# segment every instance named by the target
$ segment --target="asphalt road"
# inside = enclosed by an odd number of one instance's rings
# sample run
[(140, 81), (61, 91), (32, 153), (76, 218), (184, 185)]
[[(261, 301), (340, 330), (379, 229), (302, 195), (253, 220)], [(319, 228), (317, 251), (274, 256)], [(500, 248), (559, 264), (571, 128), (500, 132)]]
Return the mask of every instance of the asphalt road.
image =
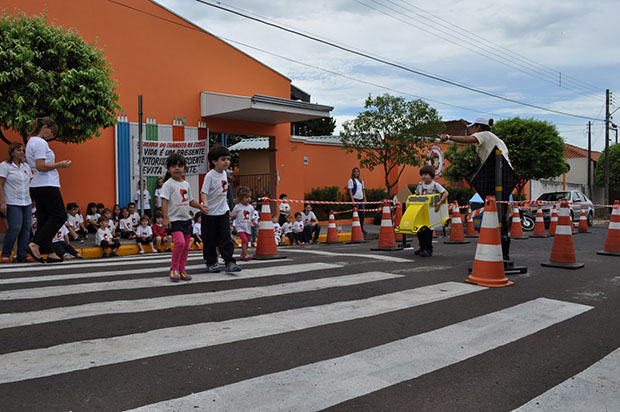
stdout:
[(191, 253), (188, 272), (195, 277), (191, 282), (172, 284), (166, 279), (169, 254), (69, 262), (55, 265), (3, 265), (0, 269), (0, 407), (1, 411), (112, 411), (129, 409), (191, 411), (299, 410), (368, 411), (483, 411), (537, 410), (620, 411), (620, 257), (596, 255), (604, 243), (607, 227), (595, 226), (592, 233), (574, 235), (577, 260), (586, 264), (583, 269), (571, 270), (541, 267), (549, 258), (554, 238), (513, 240), (510, 254), (516, 264), (528, 267), (527, 274), (509, 276), (515, 285), (502, 288), (484, 288), (465, 282), (477, 244), (447, 245), (436, 239), (434, 257), (420, 258), (410, 250), (390, 252), (369, 251), (377, 243), (280, 248), (283, 260), (240, 262), (244, 270), (236, 275), (204, 273), (200, 253)]

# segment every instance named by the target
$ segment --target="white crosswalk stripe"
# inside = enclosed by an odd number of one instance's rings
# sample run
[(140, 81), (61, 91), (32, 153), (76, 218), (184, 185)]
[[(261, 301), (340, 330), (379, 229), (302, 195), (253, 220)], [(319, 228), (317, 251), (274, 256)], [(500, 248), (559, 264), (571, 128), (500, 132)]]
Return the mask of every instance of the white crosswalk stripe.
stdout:
[[(427, 373), (477, 355), (526, 336), (537, 331), (590, 310), (589, 306), (544, 299), (538, 299), (526, 303), (423, 334), (414, 336), (367, 350), (273, 374), (267, 375), (161, 403), (140, 408), (135, 411), (150, 411), (191, 410), (196, 405), (209, 405), (211, 411), (317, 411)], [(274, 403), (273, 395), (278, 392), (278, 402)]]
[[(41, 389), (40, 394), (53, 382), (76, 382), (85, 372), (94, 376), (141, 363), (158, 364), (157, 360), (183, 355), (189, 360), (191, 353), (226, 349), (235, 345), (254, 344), (254, 339), (286, 339), (297, 335), (306, 338), (336, 330), (348, 337), (347, 325), (358, 325), (406, 316), (417, 323), (416, 313), (457, 300), (462, 307), (497, 291), (464, 282), (438, 281), (433, 284), (407, 282), (423, 271), (433, 271), (433, 266), (418, 267), (413, 260), (394, 256), (355, 254), (344, 248), (343, 252), (293, 248), (285, 260), (242, 262), (244, 269), (238, 273), (205, 273), (201, 254), (191, 255), (188, 267), (194, 276), (191, 282), (171, 283), (166, 276), (170, 256), (154, 255), (92, 261), (76, 261), (59, 265), (3, 266), (0, 272), (9, 277), (0, 278), (0, 336), (0, 354), (0, 397), (4, 386), (19, 385)], [(541, 297), (508, 304), (497, 301), (490, 310), (432, 327), (365, 346), (328, 355), (240, 377), (224, 383), (177, 390), (175, 396), (151, 395), (109, 408), (142, 411), (175, 411), (196, 410), (223, 411), (316, 411), (374, 394), (387, 388), (431, 374), (479, 356), (485, 356), (499, 348), (521, 342), (564, 322), (571, 322), (591, 310), (592, 306)], [(521, 406), (518, 411), (598, 410), (588, 406), (596, 405), (601, 410), (613, 410), (620, 400), (620, 348), (587, 369)], [(188, 321), (178, 321), (176, 316), (183, 311), (207, 313), (212, 306), (224, 314), (229, 308), (244, 308), (232, 316), (197, 316)], [(73, 410), (90, 408), (60, 400), (58, 409)], [(163, 323), (152, 321), (168, 313)], [(76, 337), (63, 335), (76, 328)], [(455, 267), (435, 267), (446, 272)], [(21, 348), (20, 339), (29, 343)]]
[[(152, 278), (89, 283), (73, 285), (53, 286), (24, 289), (18, 289), (0, 292), (0, 300), (32, 299), (56, 296), (60, 296), (101, 291), (145, 288), (152, 287), (187, 287), (189, 283), (171, 283), (167, 277), (167, 268), (160, 271), (149, 268), (140, 273), (153, 273), (156, 277)], [(334, 269), (342, 267), (341, 265), (317, 262), (308, 264), (279, 266), (266, 269), (247, 269), (242, 272), (232, 273), (221, 272), (197, 275), (192, 281), (193, 284), (210, 282), (227, 281), (243, 278), (243, 279), (281, 275), (285, 275), (316, 270)], [(187, 270), (198, 269), (204, 269), (204, 264), (187, 266)]]

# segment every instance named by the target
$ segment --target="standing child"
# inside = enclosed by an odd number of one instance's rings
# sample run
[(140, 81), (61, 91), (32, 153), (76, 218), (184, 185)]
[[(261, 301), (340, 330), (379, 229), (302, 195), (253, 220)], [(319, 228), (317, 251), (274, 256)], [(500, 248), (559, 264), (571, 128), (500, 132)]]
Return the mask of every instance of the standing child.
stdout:
[(95, 238), (95, 244), (101, 247), (103, 251), (103, 256), (104, 258), (108, 256), (107, 249), (109, 246), (111, 250), (109, 256), (118, 256), (116, 252), (120, 246), (119, 240), (113, 236), (111, 231), (108, 225), (108, 220), (103, 216), (98, 219), (99, 228), (97, 231)]
[(151, 249), (151, 253), (160, 252), (156, 250), (153, 244), (153, 234), (152, 230), (150, 226), (150, 219), (147, 215), (143, 215), (140, 220), (138, 228), (136, 230), (136, 240), (139, 250), (139, 254), (144, 254), (144, 250), (143, 245), (149, 245)]
[[(142, 190), (138, 184), (138, 188), (134, 197), (136, 203), (136, 207), (138, 211), (141, 209), (142, 203), (144, 204), (144, 214), (150, 218), (152, 216), (150, 207), (151, 197), (150, 193), (147, 189), (146, 180), (143, 180), (142, 185)], [(140, 196), (141, 192), (142, 192), (142, 196)]]
[[(425, 165), (419, 171), (422, 180), (416, 187), (415, 193), (419, 195), (429, 195), (439, 193), (441, 194), (441, 198), (435, 205), (435, 212), (439, 211), (441, 204), (448, 198), (448, 191), (442, 187), (439, 183), (433, 181), (435, 174), (434, 168), (430, 165)], [(425, 226), (418, 231), (417, 235), (419, 242), (420, 248), (413, 253), (424, 257), (428, 257), (432, 256), (433, 249), (432, 242), (432, 231), (429, 227)]]
[(242, 248), (241, 259), (245, 261), (250, 260), (254, 257), (248, 255), (247, 251), (251, 233), (252, 223), (252, 217), (254, 213), (254, 209), (250, 203), (251, 193), (250, 189), (245, 186), (240, 186), (237, 190), (237, 204), (235, 204), (232, 214), (234, 218), (234, 225), (241, 240)]
[(161, 211), (156, 211), (154, 217), (155, 215), (155, 222), (152, 227), (155, 248), (161, 252), (165, 252), (169, 251), (169, 247), (172, 240), (172, 236), (168, 234), (166, 230), (163, 225), (163, 215)]
[(203, 253), (206, 265), (206, 271), (213, 273), (220, 272), (217, 262), (217, 246), (225, 263), (226, 272), (237, 272), (241, 270), (233, 257), (234, 249), (230, 234), (229, 219), (230, 212), (227, 200), (227, 193), (229, 189), (229, 182), (225, 171), (230, 166), (230, 151), (225, 147), (216, 145), (208, 151), (208, 164), (213, 167), (206, 175), (201, 190), (201, 198), (205, 213), (202, 224), (202, 237), (205, 242)]
[(295, 239), (293, 229), (293, 222), (292, 217), (289, 212), (286, 217), (286, 221), (282, 226), (282, 231), (284, 236), (283, 239), (283, 243), (286, 237), (287, 238), (288, 238), (290, 244), (292, 245), (295, 243)]
[(277, 246), (282, 244), (281, 239), (282, 241), (282, 228), (279, 223), (278, 218), (274, 217), (272, 217), (272, 221), (274, 230), (274, 235), (276, 246)]
[(192, 235), (190, 241), (190, 249), (196, 245), (200, 251), (202, 248), (201, 225), (202, 217), (202, 213), (196, 213), (193, 219), (194, 221), (192, 225)]
[(254, 209), (254, 212), (252, 218), (252, 223), (250, 240), (252, 248), (253, 247), (257, 247), (257, 237), (260, 218), (260, 214), (257, 208), (257, 202), (252, 200), (251, 204)]
[(302, 215), (300, 212), (296, 212), (294, 216), (295, 216), (295, 221), (292, 226), (293, 227), (293, 231), (295, 242), (295, 244), (304, 244), (305, 242), (304, 229), (304, 224), (302, 219)]
[(290, 212), (290, 206), (288, 203), (287, 195), (283, 193), (278, 197), (281, 201), (279, 207), (279, 213), (280, 213), (278, 221), (279, 225), (282, 226), (286, 221), (286, 217)]
[(56, 234), (52, 241), (52, 245), (51, 250), (63, 259), (82, 258), (81, 254), (74, 249), (69, 243), (69, 231), (66, 225), (63, 225)]
[(163, 222), (165, 228), (169, 228), (173, 239), (174, 245), (172, 253), (169, 277), (171, 281), (176, 282), (180, 280), (191, 280), (191, 276), (186, 271), (186, 266), (192, 229), (192, 221), (190, 213), (190, 206), (207, 213), (207, 209), (196, 201), (193, 197), (190, 188), (190, 184), (182, 178), (186, 168), (186, 160), (181, 154), (173, 153), (167, 158), (166, 167), (171, 177), (164, 183), (161, 190)]
[(121, 208), (121, 218), (119, 222), (120, 237), (124, 239), (133, 239), (136, 237), (133, 225), (133, 221), (129, 214), (128, 208)]

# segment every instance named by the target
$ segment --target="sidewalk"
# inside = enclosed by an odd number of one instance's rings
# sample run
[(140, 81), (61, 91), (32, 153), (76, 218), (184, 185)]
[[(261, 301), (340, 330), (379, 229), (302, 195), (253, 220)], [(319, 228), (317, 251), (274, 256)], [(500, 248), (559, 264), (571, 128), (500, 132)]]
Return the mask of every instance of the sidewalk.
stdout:
[[(103, 252), (101, 248), (95, 245), (95, 234), (89, 234), (88, 238), (82, 243), (73, 241), (70, 243), (85, 259), (97, 258), (101, 258)], [(117, 252), (117, 254), (122, 256), (127, 255), (134, 255), (138, 254), (139, 250), (135, 240), (120, 239), (121, 246)], [(366, 240), (376, 240), (379, 236), (380, 226), (366, 223), (364, 227), (367, 232)], [(336, 225), (341, 228), (341, 233), (338, 234), (339, 241), (346, 242), (351, 240), (351, 224), (340, 225)], [(322, 243), (326, 241), (327, 233), (327, 221), (324, 226), (322, 223), (320, 239), (318, 240)], [(0, 248), (4, 239), (4, 233), (0, 233)], [(143, 246), (148, 255), (150, 250), (149, 246), (145, 245)]]

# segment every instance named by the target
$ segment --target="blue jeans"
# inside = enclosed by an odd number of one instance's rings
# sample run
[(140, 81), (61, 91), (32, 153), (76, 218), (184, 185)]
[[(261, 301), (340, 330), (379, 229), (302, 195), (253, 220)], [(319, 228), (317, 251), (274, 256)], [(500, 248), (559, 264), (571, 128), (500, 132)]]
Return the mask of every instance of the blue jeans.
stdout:
[(19, 260), (27, 258), (26, 248), (29, 242), (32, 223), (32, 205), (23, 206), (7, 205), (7, 218), (8, 228), (4, 239), (2, 251), (2, 257), (8, 258), (10, 256), (16, 239), (18, 240), (17, 259)]

